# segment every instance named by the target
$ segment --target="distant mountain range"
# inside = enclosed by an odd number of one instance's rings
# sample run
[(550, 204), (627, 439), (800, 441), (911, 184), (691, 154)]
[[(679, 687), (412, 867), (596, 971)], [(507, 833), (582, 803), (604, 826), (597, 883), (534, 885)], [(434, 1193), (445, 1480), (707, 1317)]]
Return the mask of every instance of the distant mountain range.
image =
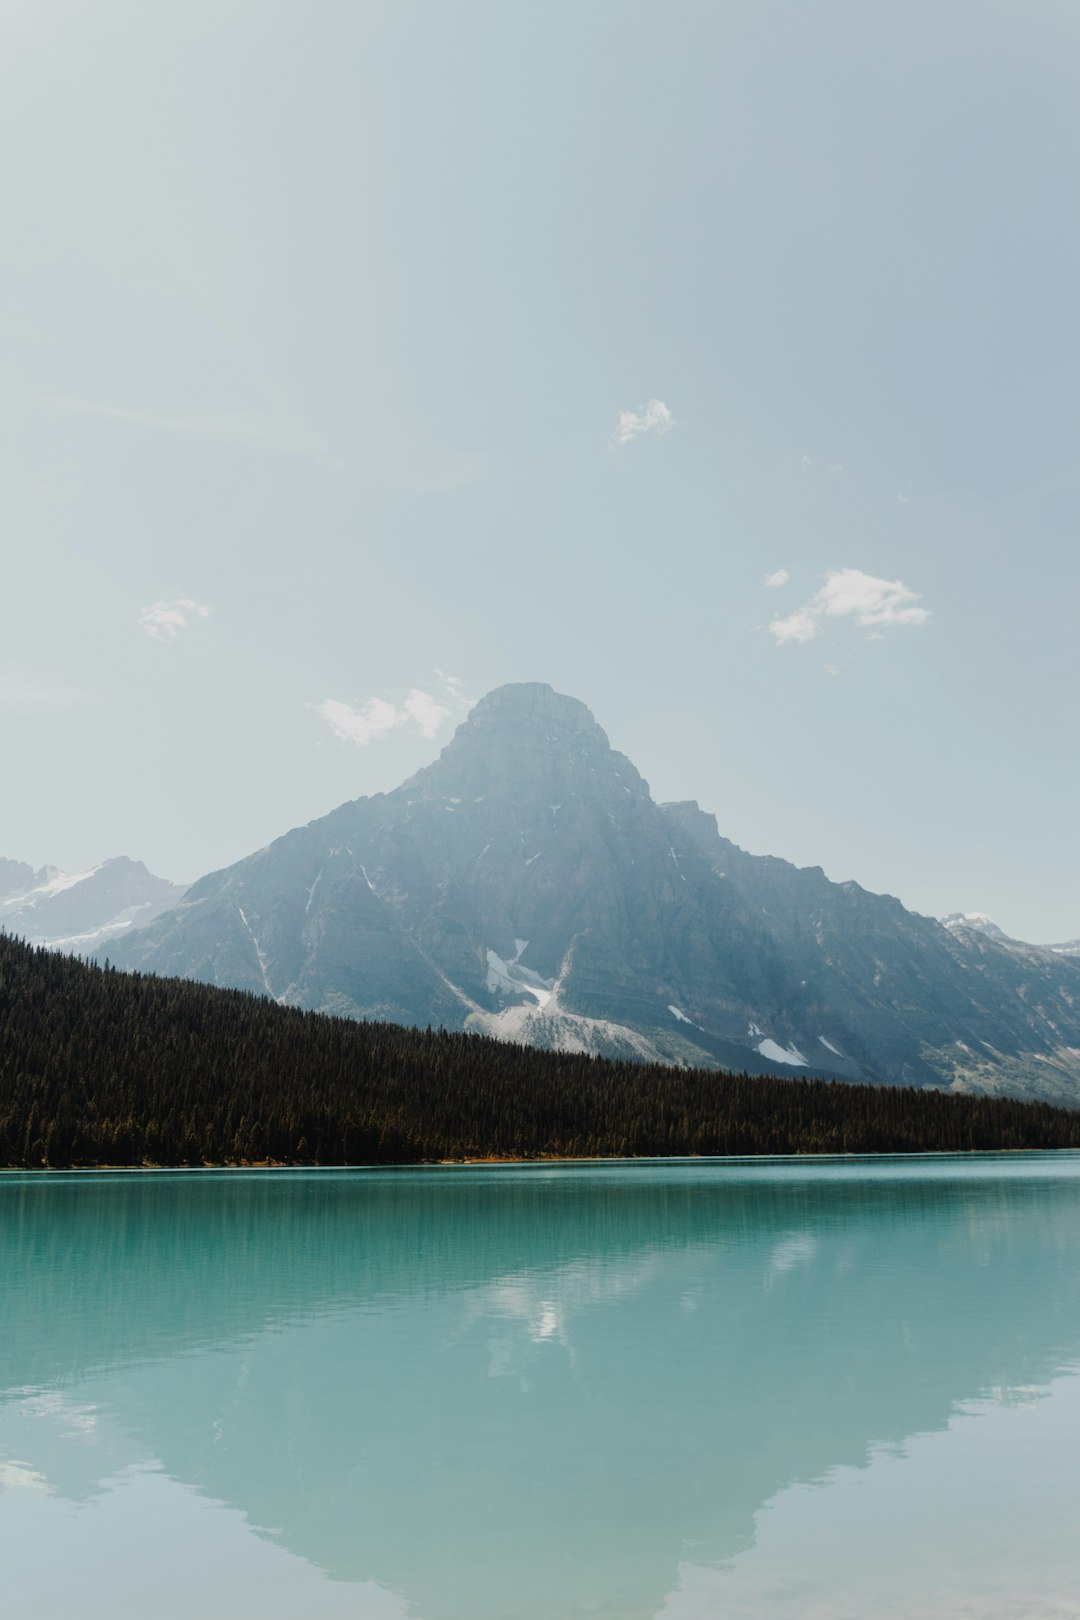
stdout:
[(1020, 943), (962, 918), (943, 923), (908, 911), (897, 901), (771, 857), (752, 857), (721, 836), (714, 818), (693, 802), (659, 805), (631, 761), (614, 750), (584, 704), (540, 684), (503, 686), (480, 701), (437, 760), (392, 792), (353, 801), (190, 888), (177, 905), (149, 925), (110, 941), (109, 954), (119, 965), (250, 989), (284, 1003), (357, 1017), (482, 1031), (530, 1045), (731, 1068), (1080, 1100), (1080, 955)]
[(30, 943), (64, 949), (80, 954), (88, 954), (134, 928), (150, 922), (177, 903), (185, 888), (151, 874), (143, 863), (123, 857), (112, 858), (85, 872), (69, 875), (50, 865), (36, 871), (26, 863), (0, 857), (0, 930), (27, 939)]

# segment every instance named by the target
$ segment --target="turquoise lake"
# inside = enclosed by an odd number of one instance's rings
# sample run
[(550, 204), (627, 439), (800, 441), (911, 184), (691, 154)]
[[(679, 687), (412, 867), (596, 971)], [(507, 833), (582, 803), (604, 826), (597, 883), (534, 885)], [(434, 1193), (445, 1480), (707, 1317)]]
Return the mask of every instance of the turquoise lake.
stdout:
[(14, 1620), (586, 1620), (870, 1620), (1005, 1620), (1080, 1615), (1080, 1155), (973, 1158), (659, 1163), (379, 1171), (0, 1174), (0, 1610)]

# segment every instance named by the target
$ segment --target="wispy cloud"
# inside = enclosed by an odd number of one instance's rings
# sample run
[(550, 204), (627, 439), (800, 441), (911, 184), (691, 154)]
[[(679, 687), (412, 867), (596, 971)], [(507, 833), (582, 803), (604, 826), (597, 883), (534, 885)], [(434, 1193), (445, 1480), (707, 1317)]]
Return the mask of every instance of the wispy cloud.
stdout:
[(624, 410), (620, 412), (617, 426), (613, 435), (613, 443), (619, 447), (628, 444), (641, 435), (650, 432), (660, 435), (669, 431), (674, 425), (674, 418), (668, 406), (662, 401), (654, 398), (649, 400), (638, 412)]
[(54, 677), (22, 674), (0, 674), (0, 712), (13, 713), (33, 713), (85, 707), (97, 701), (97, 694), (88, 689), (74, 686)]
[(174, 410), (129, 405), (57, 394), (28, 393), (18, 396), (29, 403), (52, 411), (160, 432), (198, 437), (249, 448), (311, 459), (330, 466), (337, 465), (317, 436), (303, 424), (263, 412), (254, 411)]
[(471, 706), (471, 700), (465, 697), (464, 684), (458, 677), (446, 673), (437, 667), (434, 672), (448, 695), (459, 705)]
[(136, 622), (153, 639), (173, 641), (179, 633), (188, 628), (192, 619), (207, 618), (212, 610), (209, 605), (185, 598), (168, 601), (160, 601), (143, 608)]
[(857, 569), (846, 568), (827, 572), (823, 586), (810, 600), (790, 614), (770, 621), (769, 628), (778, 644), (809, 642), (820, 634), (824, 621), (832, 618), (853, 620), (855, 624), (870, 631), (872, 638), (878, 638), (884, 628), (924, 625), (930, 618), (929, 610), (922, 606), (920, 596), (901, 582), (881, 579)]
[(779, 588), (785, 586), (791, 578), (789, 570), (783, 567), (764, 575), (764, 585), (768, 588)]
[(312, 706), (340, 740), (362, 747), (380, 739), (403, 727), (413, 729), (426, 739), (434, 739), (447, 721), (470, 706), (461, 681), (456, 677), (436, 671), (442, 690), (438, 696), (422, 688), (412, 687), (399, 704), (374, 696), (358, 707), (336, 699), (325, 699)]

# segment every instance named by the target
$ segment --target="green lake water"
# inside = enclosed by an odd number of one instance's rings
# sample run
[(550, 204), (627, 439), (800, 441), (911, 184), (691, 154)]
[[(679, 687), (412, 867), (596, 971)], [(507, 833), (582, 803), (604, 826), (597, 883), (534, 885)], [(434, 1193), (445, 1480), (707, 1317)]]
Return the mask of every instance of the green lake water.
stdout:
[(387, 1171), (0, 1175), (0, 1612), (15, 1620), (606, 1620), (911, 1620), (1043, 1620), (1080, 1613), (1080, 1155), (728, 1162)]

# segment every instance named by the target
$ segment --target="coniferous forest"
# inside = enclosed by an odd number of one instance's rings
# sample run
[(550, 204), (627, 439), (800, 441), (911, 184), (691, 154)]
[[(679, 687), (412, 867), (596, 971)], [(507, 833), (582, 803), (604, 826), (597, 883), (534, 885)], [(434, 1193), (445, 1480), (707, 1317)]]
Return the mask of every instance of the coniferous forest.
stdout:
[(1038, 1104), (900, 1088), (734, 1075), (635, 1064), (511, 1046), (478, 1036), (354, 1022), (286, 1008), (247, 993), (96, 967), (0, 936), (0, 1166), (404, 1163), (486, 1157), (734, 1155), (1080, 1148), (1080, 1113)]

